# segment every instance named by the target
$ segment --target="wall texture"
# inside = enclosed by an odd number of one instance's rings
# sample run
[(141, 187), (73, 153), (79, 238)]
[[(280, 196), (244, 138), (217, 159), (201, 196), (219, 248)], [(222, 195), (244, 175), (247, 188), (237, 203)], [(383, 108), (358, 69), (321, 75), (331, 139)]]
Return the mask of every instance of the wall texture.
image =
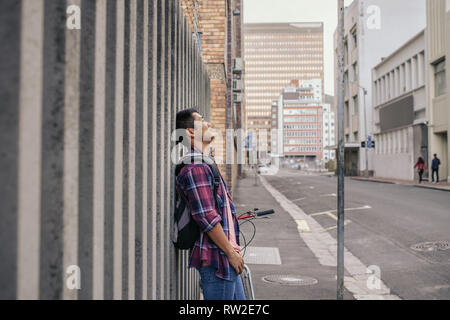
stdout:
[[(0, 102), (0, 182), (0, 299), (196, 299), (200, 296), (197, 271), (187, 269), (187, 254), (175, 251), (170, 240), (174, 185), (171, 158), (171, 133), (175, 128), (175, 113), (182, 108), (197, 105), (208, 120), (210, 104), (210, 81), (178, 0), (1, 0), (0, 5)], [(80, 7), (81, 29), (67, 28), (67, 8), (72, 5)], [(78, 266), (81, 273), (81, 289), (72, 289), (66, 285), (74, 271), (69, 266)]]

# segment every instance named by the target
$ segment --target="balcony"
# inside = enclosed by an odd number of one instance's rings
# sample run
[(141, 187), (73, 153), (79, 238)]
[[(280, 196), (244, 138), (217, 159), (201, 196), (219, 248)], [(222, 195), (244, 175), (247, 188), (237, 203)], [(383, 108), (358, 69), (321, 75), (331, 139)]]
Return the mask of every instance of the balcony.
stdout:
[(359, 131), (359, 115), (357, 114), (352, 116), (352, 131), (355, 132)]

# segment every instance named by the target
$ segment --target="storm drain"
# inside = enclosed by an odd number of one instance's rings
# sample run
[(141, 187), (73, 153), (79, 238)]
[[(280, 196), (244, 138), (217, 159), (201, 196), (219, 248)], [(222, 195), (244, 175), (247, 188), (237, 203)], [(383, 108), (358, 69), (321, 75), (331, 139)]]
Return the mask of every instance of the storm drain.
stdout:
[(414, 251), (429, 252), (441, 250), (446, 250), (450, 249), (450, 242), (446, 241), (436, 241), (432, 242), (429, 242), (421, 243), (411, 246), (411, 249), (416, 250)]
[(314, 278), (302, 276), (292, 275), (270, 275), (262, 278), (263, 280), (264, 281), (269, 283), (276, 284), (292, 286), (303, 286), (314, 285), (318, 283), (318, 280)]

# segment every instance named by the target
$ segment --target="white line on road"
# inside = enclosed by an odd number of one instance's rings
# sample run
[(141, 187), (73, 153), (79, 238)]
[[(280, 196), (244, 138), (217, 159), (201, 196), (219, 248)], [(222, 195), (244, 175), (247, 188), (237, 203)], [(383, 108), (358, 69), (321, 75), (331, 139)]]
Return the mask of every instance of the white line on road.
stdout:
[(298, 198), (300, 199), (291, 200), (292, 202), (296, 202), (301, 201), (307, 199), (305, 198)]
[[(349, 211), (353, 211), (364, 210), (371, 209), (372, 207), (367, 205), (366, 206), (354, 208), (347, 208), (344, 210), (345, 212)], [(317, 213), (309, 214), (309, 216), (317, 216), (326, 214), (334, 212), (337, 212), (337, 210), (327, 210), (329, 211), (325, 211)]]
[[(290, 214), (298, 226), (298, 220), (303, 220), (302, 225), (308, 225), (310, 232), (299, 232), (300, 236), (322, 265), (336, 267), (337, 255), (337, 242), (319, 223), (268, 183), (263, 177), (260, 177), (262, 184), (267, 190), (279, 203), (284, 210)], [(369, 283), (372, 281), (374, 276), (369, 268), (363, 264), (360, 260), (344, 247), (344, 267), (351, 276), (345, 278), (344, 285), (354, 296), (358, 300), (367, 299), (398, 300), (400, 297), (390, 294), (390, 290), (379, 278), (377, 289), (370, 289)], [(368, 209), (366, 205), (363, 209)], [(327, 210), (327, 214), (332, 212)]]

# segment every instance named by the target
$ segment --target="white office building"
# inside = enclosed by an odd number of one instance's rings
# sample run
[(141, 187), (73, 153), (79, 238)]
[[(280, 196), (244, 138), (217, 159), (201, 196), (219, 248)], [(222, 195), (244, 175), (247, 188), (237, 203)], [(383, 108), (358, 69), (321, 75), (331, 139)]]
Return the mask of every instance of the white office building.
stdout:
[(391, 178), (405, 180), (412, 180), (417, 178), (414, 168), (414, 164), (420, 155), (426, 160), (428, 159), (428, 124), (426, 91), (425, 32), (421, 32), (398, 49), (374, 68), (372, 72), (372, 102), (374, 107), (373, 112), (374, 119), (373, 124), (373, 132), (377, 145), (373, 156), (374, 176), (382, 178)]
[[(426, 27), (426, 0), (396, 0), (392, 1), (384, 0), (356, 0), (345, 10), (344, 33), (344, 70), (345, 94), (344, 111), (345, 175), (362, 175), (366, 169), (366, 152), (360, 145), (369, 136), (373, 136), (372, 126), (373, 120), (373, 114), (372, 69), (390, 55), (402, 45)], [(335, 33), (335, 96), (338, 92), (337, 33)], [(373, 174), (374, 166), (372, 158), (374, 153), (372, 148), (368, 153), (368, 163), (369, 171)]]

